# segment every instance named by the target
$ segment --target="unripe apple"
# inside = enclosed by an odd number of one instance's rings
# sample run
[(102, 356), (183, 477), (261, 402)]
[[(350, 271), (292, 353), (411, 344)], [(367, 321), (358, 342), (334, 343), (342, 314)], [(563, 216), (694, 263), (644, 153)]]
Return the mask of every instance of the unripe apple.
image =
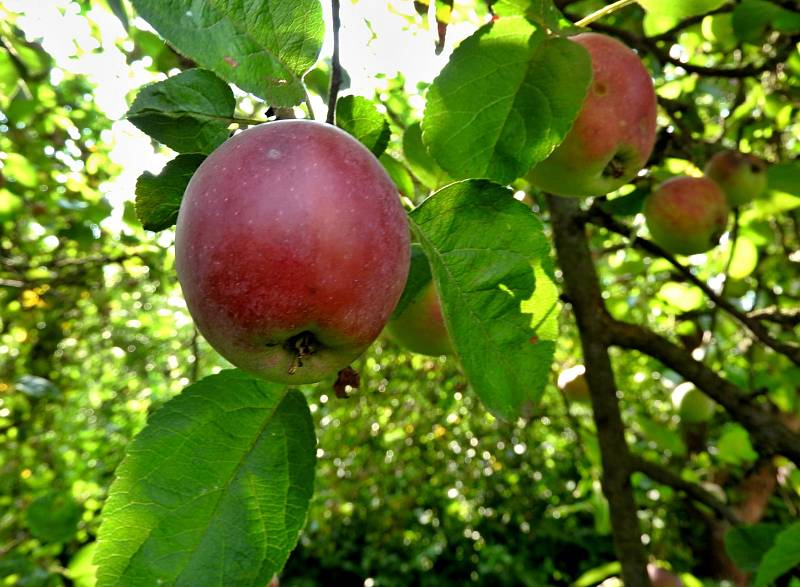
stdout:
[(650, 580), (652, 587), (684, 587), (683, 583), (679, 577), (673, 573), (650, 563), (647, 567), (648, 576)]
[(711, 419), (715, 410), (716, 404), (713, 400), (700, 391), (690, 382), (685, 382), (675, 387), (672, 393), (672, 401), (674, 406), (679, 410), (679, 414), (682, 421), (688, 423), (699, 423), (706, 422)]
[(382, 330), (402, 292), (409, 267), (409, 230), (396, 188), (376, 158), (352, 136), (330, 125), (306, 120), (284, 120), (253, 127), (226, 141), (201, 164), (188, 184), (179, 212), (176, 233), (176, 269), (189, 310), (202, 334), (217, 351), (239, 368), (272, 381), (300, 384), (314, 382), (334, 375), (362, 353)]
[(559, 375), (557, 385), (567, 399), (571, 401), (584, 403), (590, 401), (590, 392), (585, 375), (585, 367), (582, 365), (577, 365), (564, 370)]
[(434, 356), (449, 354), (453, 352), (451, 341), (445, 326), (439, 298), (433, 280), (420, 289), (418, 293), (398, 315), (391, 319), (387, 327), (387, 334), (405, 348), (416, 353)]
[(757, 157), (735, 151), (724, 151), (716, 154), (711, 158), (705, 168), (705, 175), (716, 182), (721, 188), (731, 207), (745, 204), (762, 195), (767, 187), (766, 163)]
[(659, 185), (646, 199), (643, 210), (648, 228), (655, 242), (671, 253), (690, 255), (704, 252), (717, 245), (727, 226), (729, 210), (725, 197), (716, 183), (706, 178), (684, 177), (676, 177), (668, 180)]
[(584, 33), (569, 38), (587, 49), (592, 61), (593, 77), (581, 110), (564, 140), (548, 157), (533, 168), (528, 176), (531, 182), (543, 190), (556, 194), (570, 196), (585, 196), (606, 194), (617, 189), (631, 180), (646, 163), (654, 145), (656, 129), (656, 98), (651, 77), (637, 55), (620, 41), (598, 33)]

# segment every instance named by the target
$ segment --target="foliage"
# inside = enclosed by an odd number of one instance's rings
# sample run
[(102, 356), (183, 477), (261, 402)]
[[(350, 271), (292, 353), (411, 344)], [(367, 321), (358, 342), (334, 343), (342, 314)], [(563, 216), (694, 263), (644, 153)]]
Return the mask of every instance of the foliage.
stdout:
[[(318, 59), (325, 27), (318, 1), (198, 2), (142, 0), (95, 3), (85, 1), (60, 5), (84, 24), (95, 49), (77, 43), (67, 60), (27, 33), (21, 12), (0, 8), (0, 585), (94, 585), (94, 550), (101, 584), (127, 584), (113, 561), (145, 527), (155, 532), (128, 570), (142, 585), (154, 582), (151, 563), (158, 559), (173, 583), (201, 568), (225, 569), (224, 585), (262, 585), (280, 567), (284, 584), (450, 585), (459, 582), (494, 585), (591, 585), (621, 571), (611, 541), (610, 505), (601, 492), (602, 457), (591, 406), (569, 404), (556, 390), (552, 373), (583, 361), (570, 305), (555, 302), (562, 270), (554, 266), (547, 242), (553, 226), (544, 195), (520, 177), (562, 140), (578, 111), (589, 78), (585, 53), (555, 34), (574, 32), (573, 22), (606, 6), (600, 1), (560, 2), (521, 0), (437, 2), (435, 32), (426, 17), (400, 2), (387, 3), (405, 19), (406, 33), (429, 34), (431, 56), (441, 39), (452, 56), (440, 76), (410, 89), (401, 75), (372, 79), (371, 92), (339, 98), (336, 121), (379, 155), (410, 207), (413, 232), (430, 260), (459, 357), (434, 359), (409, 353), (381, 338), (355, 365), (363, 381), (347, 401), (333, 397), (329, 382), (292, 391), (231, 371), (195, 331), (174, 278), (173, 228), (184, 185), (204, 157), (234, 130), (284, 114), (288, 106), (300, 117), (328, 99), (331, 63)], [(618, 192), (581, 204), (604, 302), (612, 318), (639, 325), (677, 344), (741, 392), (751, 410), (770, 410), (774, 421), (797, 427), (800, 410), (800, 369), (790, 352), (797, 335), (800, 288), (800, 81), (799, 23), (790, 2), (759, 0), (693, 3), (651, 0), (606, 14), (590, 25), (635, 47), (654, 79), (659, 101), (659, 136), (648, 170)], [(644, 541), (652, 558), (708, 585), (746, 571), (758, 585), (796, 583), (800, 475), (796, 462), (767, 450), (737, 411), (718, 409), (709, 424), (681, 423), (669, 392), (685, 378), (647, 353), (610, 349), (630, 452), (672, 474), (671, 478), (642, 468), (631, 476)], [(723, 148), (752, 153), (770, 162), (768, 194), (738, 210), (721, 247), (676, 263), (628, 237), (646, 236), (639, 212), (651, 188), (677, 174), (698, 175), (712, 154)], [(127, 170), (110, 137), (119, 127), (100, 106), (103, 89), (71, 67), (86, 55), (107, 50), (110, 10), (126, 28), (112, 43), (145, 88), (129, 98), (129, 121), (175, 152), (162, 170), (148, 170), (119, 198), (113, 185)], [(225, 533), (241, 550), (218, 552)], [(225, 497), (219, 513), (208, 505), (217, 494)], [(611, 455), (611, 463), (625, 467), (624, 455)], [(525, 193), (533, 214), (517, 201)], [(297, 459), (280, 452), (294, 445)]]

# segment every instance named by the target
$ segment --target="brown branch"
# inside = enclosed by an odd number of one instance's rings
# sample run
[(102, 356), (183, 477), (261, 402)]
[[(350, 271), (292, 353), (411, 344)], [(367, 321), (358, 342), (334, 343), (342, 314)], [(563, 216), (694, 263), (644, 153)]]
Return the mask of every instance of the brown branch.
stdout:
[(602, 487), (609, 504), (615, 550), (622, 567), (623, 580), (628, 587), (646, 587), (650, 585), (646, 570), (646, 553), (641, 541), (641, 530), (630, 480), (631, 471), (630, 456), (624, 433), (624, 428), (616, 394), (616, 385), (608, 351), (608, 345), (603, 317), (606, 313), (601, 295), (600, 288), (577, 202), (571, 199), (548, 195), (547, 200), (550, 211), (556, 252), (563, 275), (566, 294), (571, 301), (580, 334), (597, 435), (600, 448), (603, 472)]
[(597, 206), (592, 206), (587, 214), (587, 220), (610, 231), (628, 237), (635, 247), (654, 255), (664, 258), (689, 282), (696, 286), (715, 304), (724, 310), (752, 332), (752, 334), (768, 347), (790, 359), (795, 365), (800, 365), (800, 346), (775, 339), (770, 334), (762, 323), (736, 308), (732, 303), (716, 294), (710, 286), (695, 276), (691, 270), (680, 262), (671, 254), (653, 242), (638, 236), (633, 237), (631, 228), (615, 219)]
[(800, 324), (800, 308), (790, 309), (783, 309), (774, 307), (760, 309), (754, 310), (748, 313), (748, 317), (755, 320), (761, 320), (792, 327)]
[(650, 53), (661, 62), (666, 62), (682, 68), (687, 72), (707, 77), (739, 78), (754, 77), (772, 70), (787, 60), (791, 55), (800, 35), (789, 36), (785, 45), (775, 52), (773, 56), (767, 58), (760, 64), (751, 64), (735, 68), (702, 66), (682, 61), (670, 55), (669, 50), (663, 48), (652, 38), (642, 37), (623, 29), (600, 23), (593, 23), (588, 27), (594, 30), (618, 37), (631, 46)]
[(737, 526), (741, 521), (733, 510), (709, 492), (698, 485), (688, 481), (664, 467), (636, 455), (632, 455), (632, 467), (644, 474), (652, 480), (682, 492), (695, 501), (702, 503), (710, 508), (722, 518)]
[(331, 61), (331, 76), (328, 101), (328, 109), (326, 119), (327, 124), (334, 124), (335, 120), (335, 111), (338, 94), (341, 83), (341, 69), (339, 53), (339, 32), (341, 23), (340, 20), (340, 0), (331, 0), (332, 14), (333, 50)]
[(740, 389), (694, 358), (682, 348), (644, 327), (616, 320), (604, 313), (604, 327), (613, 345), (628, 349), (637, 350), (656, 359), (695, 385), (724, 408), (731, 417), (747, 429), (762, 454), (766, 456), (781, 454), (800, 466), (800, 434), (790, 431), (769, 411), (749, 397)]

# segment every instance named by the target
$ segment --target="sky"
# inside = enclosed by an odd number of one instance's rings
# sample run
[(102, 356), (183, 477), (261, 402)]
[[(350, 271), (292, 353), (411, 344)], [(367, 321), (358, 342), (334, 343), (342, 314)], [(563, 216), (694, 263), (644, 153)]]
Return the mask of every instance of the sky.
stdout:
[[(81, 15), (79, 7), (70, 0), (3, 0), (4, 9), (19, 15), (17, 24), (30, 40), (39, 41), (47, 52), (53, 56), (56, 66), (51, 73), (51, 83), (57, 84), (65, 72), (86, 76), (95, 87), (95, 103), (114, 122), (104, 138), (113, 146), (111, 157), (124, 171), (102, 189), (115, 212), (104, 222), (104, 227), (115, 234), (125, 230), (122, 215), (125, 201), (133, 200), (136, 180), (143, 171), (157, 172), (175, 155), (167, 148), (155, 150), (149, 138), (124, 119), (133, 91), (141, 86), (166, 77), (148, 70), (145, 62), (126, 63), (125, 54), (118, 45), (130, 42), (126, 31), (104, 2), (95, 1), (85, 17)], [(408, 89), (412, 91), (420, 81), (431, 81), (445, 64), (454, 45), (473, 32), (480, 23), (477, 19), (449, 28), (445, 49), (438, 57), (433, 50), (435, 26), (425, 30), (408, 24), (415, 19), (412, 1), (376, 2), (372, 0), (342, 0), (341, 5), (340, 53), (342, 63), (351, 77), (351, 87), (345, 92), (371, 97), (376, 86), (376, 74), (384, 73), (391, 77), (400, 72), (406, 77)], [(313, 96), (316, 117), (324, 118), (326, 109), (321, 99)], [(330, 56), (332, 49), (331, 35), (327, 34), (320, 58)], [(323, 0), (323, 12), (330, 32), (330, 3)], [(137, 28), (152, 30), (146, 22), (138, 18), (131, 23)], [(98, 26), (100, 40), (92, 36), (91, 25), (86, 16)], [(171, 231), (164, 231), (159, 238), (171, 239)], [(415, 106), (422, 108), (419, 99)]]

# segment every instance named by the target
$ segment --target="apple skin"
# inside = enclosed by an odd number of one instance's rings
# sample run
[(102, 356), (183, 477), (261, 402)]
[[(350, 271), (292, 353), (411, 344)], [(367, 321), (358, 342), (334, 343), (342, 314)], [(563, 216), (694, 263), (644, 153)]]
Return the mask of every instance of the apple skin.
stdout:
[(307, 120), (283, 120), (253, 127), (226, 141), (200, 165), (186, 188), (176, 227), (176, 269), (187, 305), (201, 333), (216, 350), (237, 367), (268, 380), (295, 384), (315, 382), (334, 375), (362, 353), (383, 329), (402, 292), (409, 268), (410, 240), (407, 219), (394, 184), (376, 158), (353, 137), (331, 125)]
[(718, 184), (727, 198), (729, 205), (733, 207), (745, 204), (762, 195), (767, 187), (766, 163), (757, 157), (735, 151), (724, 151), (715, 154), (709, 161), (704, 170), (706, 176)]
[(649, 230), (655, 242), (671, 253), (689, 255), (705, 252), (717, 245), (727, 226), (729, 209), (725, 196), (715, 182), (707, 178), (677, 177), (668, 180), (659, 185), (646, 199), (643, 210)]
[(446, 329), (439, 299), (433, 279), (427, 284), (421, 288), (416, 298), (410, 301), (398, 316), (390, 320), (387, 326), (387, 335), (408, 350), (420, 354), (436, 356), (453, 354), (453, 350), (449, 335)]
[(607, 194), (621, 187), (634, 177), (647, 161), (653, 149), (656, 133), (656, 96), (650, 74), (634, 52), (616, 39), (598, 33), (583, 33), (569, 38), (587, 49), (592, 60), (593, 78), (581, 110), (564, 140), (549, 156), (530, 171), (528, 179), (543, 191), (566, 196), (587, 196)]
[(684, 584), (678, 576), (671, 572), (652, 564), (647, 564), (647, 571), (652, 587), (684, 587)]
[(691, 382), (685, 382), (675, 387), (672, 393), (672, 401), (674, 406), (678, 408), (679, 414), (682, 421), (691, 424), (696, 424), (709, 421), (712, 417), (716, 407), (716, 403), (693, 385)]
[(559, 375), (557, 383), (558, 387), (569, 401), (581, 403), (586, 403), (591, 401), (590, 392), (585, 375), (585, 367), (581, 364), (564, 370)]

